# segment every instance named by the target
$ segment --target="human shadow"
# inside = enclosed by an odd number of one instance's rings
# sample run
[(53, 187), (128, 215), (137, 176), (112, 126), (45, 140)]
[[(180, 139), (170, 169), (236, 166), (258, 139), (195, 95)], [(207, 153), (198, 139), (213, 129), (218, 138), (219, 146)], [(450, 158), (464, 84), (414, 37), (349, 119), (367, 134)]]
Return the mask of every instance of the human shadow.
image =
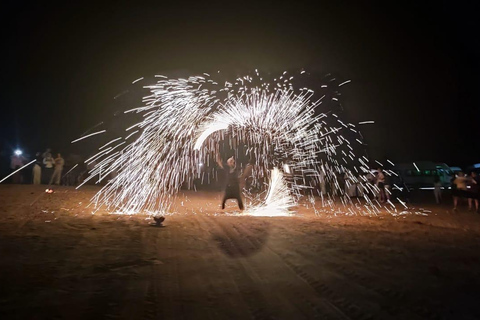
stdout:
[(261, 250), (266, 243), (269, 237), (270, 223), (263, 221), (257, 223), (253, 226), (249, 223), (240, 223), (236, 224), (224, 223), (220, 224), (220, 228), (212, 232), (212, 238), (217, 244), (219, 248), (224, 254), (233, 258), (246, 257), (253, 255)]

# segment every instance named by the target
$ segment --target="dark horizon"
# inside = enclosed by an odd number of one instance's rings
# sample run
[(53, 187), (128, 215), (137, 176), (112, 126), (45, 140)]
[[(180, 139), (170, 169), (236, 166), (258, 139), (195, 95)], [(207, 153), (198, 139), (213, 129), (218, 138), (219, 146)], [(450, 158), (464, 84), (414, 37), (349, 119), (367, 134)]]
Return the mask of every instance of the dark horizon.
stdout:
[(2, 83), (1, 151), (5, 158), (18, 146), (31, 154), (50, 146), (56, 152), (73, 152), (70, 142), (101, 121), (110, 121), (119, 106), (114, 97), (130, 88), (134, 79), (167, 73), (199, 74), (219, 70), (228, 73), (246, 74), (257, 68), (261, 72), (281, 73), (285, 70), (304, 70), (319, 75), (330, 73), (341, 79), (353, 81), (341, 90), (345, 114), (351, 122), (374, 120), (374, 125), (361, 127), (371, 157), (382, 161), (387, 158), (395, 162), (429, 160), (464, 166), (480, 162), (479, 94), (480, 46), (476, 33), (479, 23), (475, 16), (477, 4), (471, 0), (457, 3), (427, 1), (421, 4), (409, 1), (394, 5), (372, 3), (368, 6), (353, 3), (288, 4), (280, 2), (232, 7), (178, 4), (146, 6), (73, 4), (28, 6), (10, 2), (2, 15), (4, 49)]

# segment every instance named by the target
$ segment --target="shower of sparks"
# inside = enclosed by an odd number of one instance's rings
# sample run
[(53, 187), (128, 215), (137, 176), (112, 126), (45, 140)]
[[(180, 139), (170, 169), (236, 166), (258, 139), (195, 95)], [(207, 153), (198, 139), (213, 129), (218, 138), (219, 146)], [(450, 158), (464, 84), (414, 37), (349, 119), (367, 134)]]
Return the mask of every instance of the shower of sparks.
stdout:
[(282, 173), (278, 168), (274, 168), (271, 173), (269, 187), (267, 195), (264, 202), (246, 211), (244, 214), (256, 216), (286, 216), (291, 214), (290, 209), (297, 204), (296, 203), (290, 192)]
[[(267, 197), (255, 205), (246, 208), (246, 212), (256, 215), (287, 215), (291, 207), (298, 204), (301, 197), (321, 197), (321, 203), (331, 207), (335, 203), (344, 207), (350, 212), (354, 210), (376, 214), (380, 205), (369, 196), (378, 192), (376, 186), (370, 184), (367, 177), (370, 173), (367, 158), (363, 156), (361, 135), (354, 125), (345, 121), (331, 110), (321, 110), (325, 105), (326, 95), (307, 88), (296, 88), (292, 82), (294, 78), (285, 72), (272, 83), (265, 82), (256, 70), (254, 76), (244, 76), (231, 81), (215, 81), (206, 72), (201, 76), (192, 76), (186, 79), (170, 79), (164, 76), (155, 76), (155, 83), (142, 87), (150, 92), (144, 98), (141, 106), (128, 110), (123, 113), (141, 115), (143, 120), (125, 129), (125, 137), (118, 137), (102, 145), (97, 153), (88, 159), (87, 164), (96, 164), (89, 172), (89, 176), (79, 187), (90, 180), (106, 183), (91, 201), (97, 209), (104, 208), (115, 212), (168, 214), (179, 190), (183, 187), (193, 188), (193, 180), (210, 181), (217, 179), (216, 170), (206, 171), (217, 154), (221, 153), (220, 141), (227, 143), (237, 159), (243, 157), (254, 163), (252, 184), (261, 185), (267, 180), (268, 190)], [(363, 202), (351, 199), (349, 191), (352, 187), (362, 190)], [(319, 90), (332, 90), (351, 81), (335, 85), (332, 78), (328, 87), (322, 85)], [(340, 95), (336, 90), (329, 102), (338, 105)], [(104, 130), (79, 138), (72, 143), (103, 132)], [(306, 73), (302, 70), (296, 78)], [(374, 123), (366, 121), (358, 124)], [(330, 191), (327, 195), (326, 184)]]

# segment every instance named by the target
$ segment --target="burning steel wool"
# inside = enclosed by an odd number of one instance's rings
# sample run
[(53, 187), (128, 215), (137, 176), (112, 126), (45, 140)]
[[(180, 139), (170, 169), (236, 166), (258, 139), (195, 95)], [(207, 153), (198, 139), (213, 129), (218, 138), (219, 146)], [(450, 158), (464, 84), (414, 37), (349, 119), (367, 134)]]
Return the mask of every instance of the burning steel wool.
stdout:
[[(111, 140), (99, 148), (99, 152), (86, 161), (87, 165), (96, 163), (86, 181), (93, 179), (97, 182), (108, 181), (92, 200), (95, 207), (118, 212), (163, 214), (168, 213), (179, 190), (183, 187), (192, 188), (194, 179), (200, 179), (206, 183), (216, 178), (216, 173), (208, 172), (206, 180), (203, 163), (208, 165), (224, 149), (234, 150), (238, 165), (250, 162), (254, 166), (251, 184), (260, 186), (255, 196), (245, 190), (247, 197), (251, 200), (246, 209), (246, 214), (275, 216), (290, 214), (293, 207), (302, 203), (302, 199), (321, 199), (322, 207), (344, 206), (347, 213), (376, 214), (382, 206), (368, 195), (378, 191), (375, 185), (369, 184), (367, 178), (370, 173), (367, 157), (355, 153), (362, 144), (361, 136), (353, 123), (345, 123), (333, 108), (323, 107), (329, 102), (340, 103), (337, 88), (349, 82), (325, 84), (317, 92), (306, 87), (299, 88), (294, 82), (294, 78), (285, 72), (270, 83), (264, 80), (255, 69), (255, 74), (238, 78), (232, 82), (225, 81), (222, 85), (207, 74), (181, 79), (170, 79), (164, 76), (156, 76), (156, 83), (142, 86), (150, 93), (144, 97), (141, 106), (124, 112), (142, 116), (141, 121), (127, 128), (124, 135)], [(345, 190), (353, 184), (362, 190), (362, 199), (352, 199)], [(106, 132), (101, 130), (72, 141), (74, 142)], [(387, 210), (396, 211), (395, 204), (388, 202)], [(261, 192), (262, 186), (268, 186), (268, 190)], [(303, 71), (295, 77), (304, 77)]]

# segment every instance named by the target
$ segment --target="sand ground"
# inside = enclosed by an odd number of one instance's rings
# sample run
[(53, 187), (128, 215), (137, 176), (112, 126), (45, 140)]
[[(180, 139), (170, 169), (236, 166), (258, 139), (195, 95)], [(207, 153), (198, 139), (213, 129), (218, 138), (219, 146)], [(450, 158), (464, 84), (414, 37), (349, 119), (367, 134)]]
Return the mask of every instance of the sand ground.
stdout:
[(61, 186), (52, 194), (46, 194), (43, 186), (13, 185), (0, 185), (0, 319), (480, 319), (479, 286), (480, 216), (466, 211), (465, 206), (457, 213), (450, 212), (450, 206), (424, 205), (422, 212), (429, 212), (427, 216), (412, 214), (394, 217), (384, 213), (376, 217), (317, 215), (310, 209), (302, 209), (295, 217), (252, 217), (235, 215), (235, 208), (232, 203), (226, 210), (234, 215), (219, 214), (219, 193), (186, 193), (177, 200), (177, 213), (167, 217), (163, 227), (150, 227), (148, 215), (113, 215), (100, 211), (93, 215), (86, 205), (98, 188), (88, 187), (78, 190)]

